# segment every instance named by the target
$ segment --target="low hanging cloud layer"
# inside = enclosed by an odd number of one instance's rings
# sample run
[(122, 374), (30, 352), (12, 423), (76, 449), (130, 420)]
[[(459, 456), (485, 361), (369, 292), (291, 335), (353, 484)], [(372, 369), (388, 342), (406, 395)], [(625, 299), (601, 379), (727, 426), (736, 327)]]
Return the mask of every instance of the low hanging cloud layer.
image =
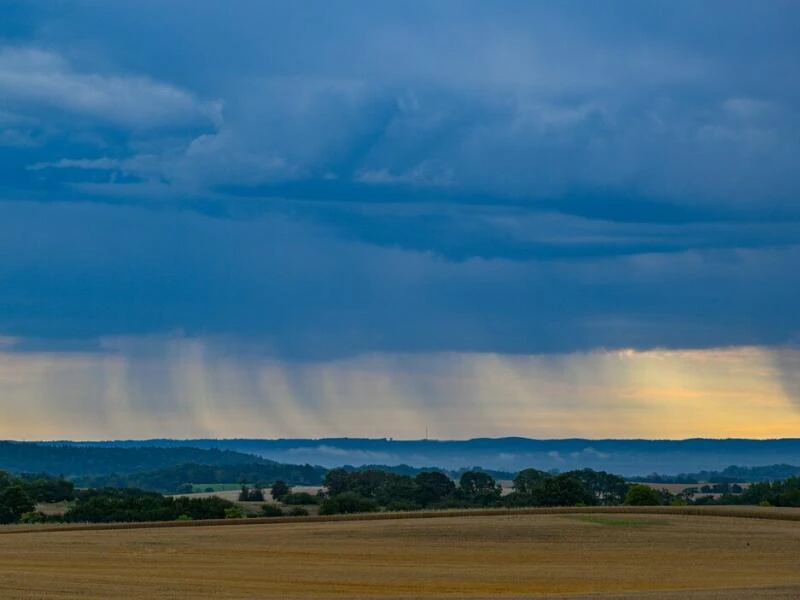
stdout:
[[(176, 333), (217, 338), (222, 349), (296, 358), (332, 358), (372, 352), (448, 351), (522, 353), (570, 352), (598, 348), (694, 348), (747, 345), (784, 345), (800, 327), (795, 305), (800, 281), (800, 252), (795, 244), (774, 246), (751, 229), (751, 247), (730, 247), (727, 240), (737, 229), (697, 229), (696, 238), (707, 237), (709, 249), (692, 249), (695, 239), (687, 231), (675, 232), (675, 251), (648, 251), (648, 243), (664, 243), (663, 237), (624, 227), (599, 231), (581, 220), (532, 217), (519, 234), (534, 240), (504, 247), (505, 256), (476, 256), (479, 243), (492, 249), (491, 241), (461, 238), (459, 251), (474, 256), (452, 261), (431, 250), (402, 248), (395, 237), (377, 244), (344, 234), (329, 225), (275, 215), (252, 219), (219, 218), (200, 214), (92, 204), (6, 203), (0, 229), (0, 255), (7, 257), (0, 269), (8, 293), (0, 322), (2, 332), (20, 339), (17, 346), (88, 341), (110, 336), (146, 336)], [(458, 228), (481, 227), (482, 216), (467, 216), (454, 222)], [(438, 245), (459, 234), (441, 226)], [(508, 227), (519, 226), (519, 220), (509, 219)]]
[[(109, 369), (131, 369), (161, 352), (151, 340), (191, 340), (229, 367), (225, 379), (252, 378), (256, 363), (269, 360), (302, 378), (327, 361), (341, 378), (344, 364), (367, 357), (457, 357), (506, 365), (539, 357), (632, 351), (751, 352), (769, 358), (770, 396), (796, 403), (800, 284), (800, 82), (800, 45), (794, 30), (800, 8), (792, 2), (563, 2), (311, 3), (244, 1), (227, 6), (199, 0), (44, 3), (11, 0), (4, 5), (0, 36), (0, 341), (8, 359), (40, 368), (45, 355), (67, 373), (88, 352), (87, 377), (109, 382)], [(151, 400), (123, 385), (133, 413), (174, 405), (175, 386), (155, 369), (136, 371)], [(274, 430), (300, 432), (300, 422), (344, 394), (321, 388), (288, 396), (285, 415), (302, 415)], [(509, 423), (482, 411), (498, 391), (486, 387), (483, 399), (473, 396), (471, 418), (497, 434)], [(102, 385), (83, 384), (110, 426), (120, 405)], [(212, 434), (215, 420), (196, 409), (190, 430)], [(409, 405), (452, 392), (417, 394), (401, 387)], [(453, 362), (434, 359), (431, 368), (450, 379)], [(590, 363), (574, 359), (569, 376), (580, 379)], [(396, 358), (386, 358), (382, 371), (403, 370)], [(47, 392), (53, 403), (61, 402), (58, 385)], [(201, 397), (204, 384), (194, 384), (190, 396)], [(631, 363), (648, 373), (649, 358)], [(251, 387), (241, 398), (261, 398)], [(568, 431), (562, 419), (551, 430)], [(108, 340), (124, 340), (124, 352)]]

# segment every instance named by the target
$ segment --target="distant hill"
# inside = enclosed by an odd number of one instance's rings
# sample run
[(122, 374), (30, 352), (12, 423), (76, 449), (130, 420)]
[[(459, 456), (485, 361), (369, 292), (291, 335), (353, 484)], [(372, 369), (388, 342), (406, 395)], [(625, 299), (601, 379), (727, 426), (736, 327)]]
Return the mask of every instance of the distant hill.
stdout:
[(625, 440), (608, 439), (604, 440), (577, 439), (544, 440), (510, 437), (463, 440), (408, 440), (341, 438), (309, 439), (221, 439), (118, 441), (67, 443), (72, 446), (99, 448), (170, 448), (191, 447), (205, 450), (214, 449), (241, 452), (284, 463), (306, 463), (331, 467), (346, 465), (360, 466), (369, 464), (406, 465), (416, 468), (437, 467), (453, 471), (478, 465), (486, 469), (511, 472), (530, 467), (548, 471), (587, 468), (632, 476), (648, 473), (674, 474), (707, 471), (721, 471), (734, 464), (744, 468), (767, 465), (800, 463), (800, 439), (753, 440), (749, 439)]
[[(523, 468), (558, 471), (586, 468), (623, 475), (633, 480), (668, 483), (776, 481), (800, 475), (800, 467), (785, 463), (746, 466), (742, 465), (692, 471), (686, 466), (699, 462), (706, 464), (741, 459), (743, 451), (751, 450), (750, 460), (791, 452), (799, 440), (688, 440), (679, 442), (558, 440), (554, 441), (528, 441), (543, 444), (538, 451), (509, 453), (508, 438), (491, 445), (485, 439), (459, 442), (397, 442), (382, 440), (162, 440), (111, 442), (54, 442), (44, 443), (0, 441), (0, 469), (14, 473), (45, 473), (65, 476), (81, 487), (137, 487), (171, 494), (189, 484), (209, 484), (246, 482), (267, 484), (281, 479), (293, 485), (320, 485), (329, 468), (298, 463), (309, 456), (328, 457), (328, 467), (343, 467), (350, 471), (372, 469), (413, 476), (424, 470), (442, 470), (457, 480), (465, 470), (484, 470), (498, 480), (510, 480)], [(230, 449), (225, 446), (271, 451), (273, 456), (289, 458), (286, 463)], [(366, 461), (377, 456), (376, 442), (401, 451), (397, 454), (386, 454), (384, 462)], [(415, 466), (394, 460), (409, 446), (417, 452), (409, 458), (429, 465)], [(674, 474), (649, 468), (655, 464), (675, 464)], [(505, 469), (490, 468), (494, 461), (513, 466)], [(628, 470), (619, 469), (619, 464), (629, 464)], [(582, 446), (582, 451), (566, 452)], [(350, 462), (345, 457), (363, 459)], [(493, 453), (505, 450), (499, 457)]]
[(188, 463), (216, 466), (250, 464), (275, 465), (274, 461), (262, 457), (226, 449), (203, 449), (186, 445), (173, 447), (145, 446), (138, 447), (88, 446), (67, 443), (61, 444), (46, 444), (23, 442), (0, 441), (0, 470), (15, 472), (62, 474), (68, 478), (98, 476), (113, 473), (125, 475), (140, 471), (148, 471)]

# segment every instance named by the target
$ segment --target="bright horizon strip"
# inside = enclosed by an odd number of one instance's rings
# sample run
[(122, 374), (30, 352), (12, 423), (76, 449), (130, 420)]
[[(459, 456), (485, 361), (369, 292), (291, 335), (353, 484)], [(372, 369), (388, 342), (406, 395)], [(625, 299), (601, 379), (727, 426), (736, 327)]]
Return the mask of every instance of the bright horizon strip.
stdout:
[(182, 339), (139, 344), (135, 352), (71, 353), (0, 351), (0, 438), (30, 440), (231, 437), (281, 438), (362, 437), (423, 438), (426, 428), (433, 439), (518, 436), (537, 438), (766, 438), (797, 437), (800, 432), (800, 402), (791, 396), (798, 388), (786, 379), (800, 362), (800, 350), (747, 347), (702, 350), (600, 351), (559, 355), (437, 354), (373, 354), (332, 361), (303, 363), (220, 355), (201, 340)]

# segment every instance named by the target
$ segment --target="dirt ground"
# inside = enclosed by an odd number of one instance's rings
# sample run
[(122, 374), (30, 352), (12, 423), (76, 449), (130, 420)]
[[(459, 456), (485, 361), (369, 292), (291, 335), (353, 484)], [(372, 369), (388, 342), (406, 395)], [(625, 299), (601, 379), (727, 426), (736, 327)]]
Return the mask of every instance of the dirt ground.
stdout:
[(556, 597), (589, 598), (800, 598), (800, 522), (681, 514), (571, 514), (465, 516), (363, 521), (304, 522), (124, 530), (25, 532), (0, 536), (0, 597), (7, 600), (79, 598), (88, 600), (114, 598), (321, 598), (525, 598)]

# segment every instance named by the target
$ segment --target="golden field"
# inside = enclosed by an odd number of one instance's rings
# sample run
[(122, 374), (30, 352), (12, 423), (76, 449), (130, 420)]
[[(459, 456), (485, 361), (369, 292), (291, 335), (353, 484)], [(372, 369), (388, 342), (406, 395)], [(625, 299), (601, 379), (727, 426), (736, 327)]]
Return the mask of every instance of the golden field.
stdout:
[[(213, 598), (522, 598), (555, 597), (628, 598), (800, 598), (800, 514), (796, 511), (741, 511), (744, 516), (775, 516), (782, 520), (696, 514), (672, 510), (628, 511), (481, 512), (422, 518), (304, 520), (150, 528), (7, 528), (0, 535), (0, 597), (4, 599)], [(710, 514), (738, 514), (732, 509)]]

